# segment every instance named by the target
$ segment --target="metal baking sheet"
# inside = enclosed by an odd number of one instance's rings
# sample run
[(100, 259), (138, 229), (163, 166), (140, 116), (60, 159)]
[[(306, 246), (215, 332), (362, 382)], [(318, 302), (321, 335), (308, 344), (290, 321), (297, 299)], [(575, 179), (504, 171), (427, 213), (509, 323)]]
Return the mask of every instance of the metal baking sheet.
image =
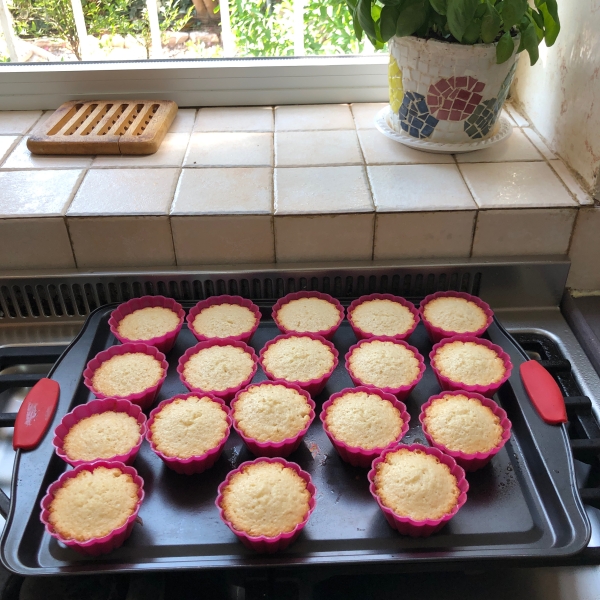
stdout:
[[(10, 569), (23, 575), (166, 570), (179, 569), (282, 567), (305, 565), (399, 564), (460, 561), (478, 559), (534, 559), (570, 556), (587, 546), (591, 529), (576, 490), (571, 454), (565, 428), (547, 425), (537, 416), (525, 393), (518, 374), (523, 355), (495, 323), (489, 328), (489, 339), (503, 347), (515, 365), (511, 378), (496, 396), (513, 423), (513, 437), (484, 469), (467, 475), (470, 487), (466, 504), (442, 531), (424, 540), (405, 537), (390, 528), (368, 490), (367, 471), (344, 463), (332, 447), (317, 416), (299, 449), (288, 458), (312, 474), (317, 490), (317, 507), (299, 539), (284, 552), (266, 557), (246, 549), (220, 520), (214, 503), (219, 483), (242, 462), (254, 459), (234, 430), (216, 466), (201, 475), (184, 476), (167, 469), (145, 442), (134, 465), (145, 482), (146, 497), (139, 514), (142, 520), (124, 546), (103, 557), (88, 558), (59, 544), (45, 532), (39, 518), (39, 504), (48, 486), (68, 467), (53, 453), (52, 432), (65, 413), (93, 398), (83, 384), (81, 374), (86, 363), (100, 351), (116, 343), (107, 323), (113, 304), (92, 312), (81, 332), (50, 372), (61, 387), (60, 403), (51, 428), (37, 450), (18, 453), (13, 480), (11, 509), (1, 541), (2, 561)], [(346, 320), (332, 338), (340, 354), (340, 364), (321, 395), (315, 398), (318, 413), (323, 402), (334, 392), (353, 385), (344, 367), (344, 355), (356, 339)], [(440, 388), (430, 367), (407, 401), (412, 425), (404, 441), (426, 443), (418, 422), (419, 407)], [(186, 391), (175, 372), (179, 356), (197, 341), (185, 325), (168, 357), (170, 370), (156, 402)], [(272, 302), (259, 302), (264, 317), (251, 343), (257, 352), (279, 332), (270, 317)], [(409, 340), (427, 359), (432, 346), (421, 323)], [(253, 381), (266, 379), (260, 368)]]

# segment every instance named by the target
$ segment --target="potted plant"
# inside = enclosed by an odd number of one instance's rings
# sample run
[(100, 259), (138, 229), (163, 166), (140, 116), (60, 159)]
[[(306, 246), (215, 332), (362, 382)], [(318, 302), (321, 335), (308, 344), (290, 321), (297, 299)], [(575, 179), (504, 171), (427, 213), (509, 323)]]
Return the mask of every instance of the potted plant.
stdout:
[(389, 70), (390, 110), (388, 124), (404, 137), (446, 144), (461, 144), (489, 138), (495, 134), (497, 121), (514, 76), (519, 53), (526, 49), (532, 65), (539, 59), (538, 45), (543, 39), (548, 47), (554, 43), (560, 29), (556, 0), (536, 0), (531, 7), (526, 0), (346, 0), (353, 17), (355, 33), (360, 41), (364, 32), (378, 49), (388, 42), (390, 57)]

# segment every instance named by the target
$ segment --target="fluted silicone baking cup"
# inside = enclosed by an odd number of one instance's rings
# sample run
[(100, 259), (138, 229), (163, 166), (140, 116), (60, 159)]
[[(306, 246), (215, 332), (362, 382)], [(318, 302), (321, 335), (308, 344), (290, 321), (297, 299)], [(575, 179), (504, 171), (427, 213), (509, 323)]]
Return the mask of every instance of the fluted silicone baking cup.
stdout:
[[(180, 304), (173, 299), (158, 295), (159, 296), (146, 296), (132, 299), (118, 306), (111, 314), (108, 324), (113, 335), (122, 343), (143, 343), (147, 345), (156, 347), (159, 351), (166, 353), (171, 350), (182, 327), (185, 315), (185, 312)], [(122, 319), (134, 311), (150, 307), (161, 307), (169, 309), (176, 313), (179, 318), (178, 326), (173, 330), (163, 335), (145, 340), (131, 340), (119, 334), (118, 329), (119, 324)]]
[[(114, 462), (121, 462), (127, 465), (131, 465), (138, 453), (146, 433), (146, 417), (143, 413), (141, 407), (125, 399), (113, 398), (95, 399), (79, 406), (72, 411), (66, 414), (56, 428), (54, 433), (53, 444), (56, 452), (61, 459), (74, 467), (99, 460)], [(140, 431), (138, 441), (128, 452), (110, 457), (97, 457), (89, 460), (73, 459), (68, 456), (64, 448), (64, 438), (74, 425), (86, 418), (110, 411), (124, 413), (135, 419), (139, 426)]]
[(306, 381), (297, 381), (285, 380), (305, 390), (313, 397), (319, 394), (324, 388), (327, 382), (337, 367), (339, 354), (337, 350), (333, 344), (322, 336), (311, 333), (289, 333), (280, 335), (267, 342), (260, 352), (259, 357), (259, 362), (266, 376), (271, 380), (284, 380), (270, 372), (264, 363), (264, 355), (268, 348), (272, 345), (283, 339), (287, 339), (295, 337), (308, 337), (318, 341), (327, 346), (334, 356), (334, 360), (331, 369), (320, 377)]
[[(216, 339), (234, 340), (244, 342), (248, 342), (260, 324), (261, 314), (259, 308), (251, 301), (240, 296), (221, 295), (219, 296), (214, 296), (199, 302), (190, 310), (186, 319), (189, 329), (199, 341), (206, 341)], [(220, 338), (206, 336), (196, 331), (193, 325), (195, 319), (201, 311), (213, 306), (224, 304), (233, 304), (245, 307), (251, 311), (255, 317), (255, 324), (251, 329), (242, 334)]]
[[(183, 384), (192, 392), (209, 394), (223, 399), (226, 403), (230, 402), (238, 391), (248, 385), (252, 380), (257, 370), (258, 359), (253, 349), (243, 342), (229, 339), (214, 339), (200, 342), (188, 350), (180, 357), (177, 368), (177, 371)], [(184, 378), (184, 370), (185, 364), (189, 359), (193, 355), (204, 349), (213, 347), (220, 346), (222, 347), (231, 346), (243, 349), (247, 353), (251, 356), (253, 363), (253, 367), (250, 375), (237, 385), (223, 390), (206, 390), (194, 387)]]
[[(475, 337), (479, 337), (483, 335), (493, 321), (493, 312), (488, 304), (477, 297), (466, 293), (454, 291), (442, 291), (426, 296), (421, 302), (419, 308), (420, 315), (432, 343), (436, 343), (447, 337), (453, 337), (459, 335), (467, 335)], [(487, 317), (486, 325), (472, 332), (465, 332), (462, 334), (458, 332), (449, 331), (433, 325), (427, 320), (424, 314), (424, 309), (427, 303), (441, 297), (452, 297), (461, 298), (472, 302), (482, 309)]]
[[(370, 492), (378, 504), (390, 526), (403, 534), (413, 537), (426, 537), (440, 530), (451, 519), (466, 502), (469, 485), (465, 477), (465, 472), (452, 457), (442, 453), (439, 449), (416, 444), (407, 445), (401, 444), (384, 451), (381, 455), (373, 461), (371, 469), (368, 474)], [(383, 504), (376, 490), (374, 481), (376, 473), (377, 465), (384, 461), (388, 453), (397, 451), (401, 449), (406, 449), (412, 452), (419, 450), (427, 454), (435, 456), (440, 462), (448, 466), (456, 481), (457, 486), (460, 492), (456, 504), (451, 512), (438, 519), (415, 520), (409, 517), (396, 514), (393, 510)]]
[[(425, 364), (422, 356), (417, 349), (403, 340), (380, 336), (373, 336), (360, 341), (356, 344), (350, 347), (345, 356), (345, 365), (349, 375), (356, 386), (362, 386), (383, 391), (394, 395), (398, 400), (402, 401), (407, 398), (411, 392), (421, 380), (425, 371)], [(419, 363), (419, 372), (416, 378), (409, 384), (393, 388), (381, 386), (363, 381), (353, 373), (350, 364), (350, 358), (353, 352), (362, 345), (370, 343), (374, 341), (391, 342), (403, 346), (410, 350), (415, 356)]]
[[(469, 472), (477, 470), (483, 467), (490, 462), (493, 457), (502, 449), (510, 437), (512, 424), (508, 418), (506, 412), (494, 401), (479, 394), (462, 390), (456, 391), (448, 391), (432, 396), (426, 403), (422, 405), (419, 419), (425, 436), (429, 443), (454, 459), (464, 470)], [(484, 406), (490, 408), (495, 416), (499, 418), (500, 424), (503, 429), (502, 437), (498, 445), (486, 452), (467, 453), (465, 452), (452, 450), (435, 440), (428, 431), (425, 421), (426, 411), (436, 399), (440, 399), (448, 395), (464, 395), (470, 398), (476, 399)]]
[[(245, 546), (259, 553), (274, 553), (285, 549), (295, 540), (306, 525), (316, 505), (316, 489), (309, 474), (301, 469), (296, 463), (290, 462), (278, 457), (274, 458), (261, 457), (255, 460), (242, 463), (238, 468), (230, 472), (224, 482), (219, 485), (217, 498), (215, 503), (219, 511), (221, 519), (240, 540)], [(224, 490), (233, 476), (249, 466), (260, 462), (279, 463), (286, 467), (293, 469), (307, 484), (307, 489), (310, 493), (309, 508), (302, 522), (296, 525), (293, 530), (272, 537), (262, 536), (251, 536), (244, 532), (235, 528), (231, 522), (225, 517), (224, 510), (221, 505)]]
[[(363, 386), (352, 388), (346, 388), (332, 395), (323, 405), (320, 416), (324, 430), (335, 448), (343, 460), (354, 466), (366, 468), (371, 467), (372, 461), (380, 455), (386, 448), (398, 444), (407, 432), (409, 428), (410, 416), (404, 403), (399, 401), (395, 396), (377, 389)], [(366, 449), (361, 447), (351, 446), (343, 441), (336, 438), (327, 426), (327, 412), (336, 399), (349, 393), (357, 393), (364, 392), (368, 394), (376, 394), (381, 398), (391, 403), (400, 413), (400, 417), (403, 422), (400, 434), (397, 438), (388, 444), (370, 449)]]
[(414, 305), (410, 302), (401, 297), (390, 294), (383, 294), (376, 293), (364, 296), (353, 301), (346, 310), (347, 319), (351, 326), (358, 340), (376, 337), (382, 337), (364, 330), (359, 327), (353, 320), (353, 312), (361, 304), (374, 300), (388, 300), (394, 302), (403, 306), (409, 310), (413, 316), (414, 322), (413, 326), (403, 333), (383, 337), (389, 337), (400, 340), (406, 340), (415, 330), (420, 320), (420, 316), (418, 311)]
[[(445, 338), (434, 345), (430, 355), (430, 364), (442, 389), (447, 391), (462, 390), (478, 393), (484, 396), (491, 398), (504, 382), (508, 380), (512, 371), (512, 364), (508, 355), (501, 347), (485, 339), (464, 335), (460, 335), (449, 338)], [(503, 361), (505, 369), (504, 375), (500, 381), (487, 385), (468, 385), (463, 382), (455, 381), (440, 373), (435, 364), (435, 357), (438, 350), (444, 345), (455, 341), (466, 342), (471, 342), (483, 345), (493, 350)]]
[[(259, 457), (281, 457), (285, 458), (298, 448), (303, 438), (307, 432), (315, 417), (315, 404), (308, 392), (296, 385), (283, 380), (273, 380), (253, 384), (244, 389), (239, 391), (234, 399), (231, 403), (231, 412), (233, 427), (243, 440), (250, 451), (255, 455)], [(252, 388), (262, 386), (272, 386), (274, 385), (281, 385), (287, 388), (295, 390), (305, 398), (310, 407), (309, 418), (303, 429), (293, 436), (277, 442), (262, 442), (248, 435), (240, 428), (235, 416), (235, 412), (236, 404), (241, 395)]]
[[(159, 351), (156, 347), (147, 345), (142, 343), (127, 343), (119, 346), (113, 346), (99, 353), (95, 358), (88, 362), (85, 370), (83, 371), (84, 383), (93, 394), (98, 398), (103, 398), (114, 397), (127, 399), (134, 404), (138, 405), (143, 409), (149, 408), (154, 401), (167, 375), (168, 364), (163, 353)], [(94, 373), (100, 366), (104, 362), (115, 356), (129, 353), (142, 353), (150, 355), (159, 361), (163, 370), (163, 374), (157, 383), (140, 392), (123, 396), (108, 396), (95, 389), (92, 382)]]
[[(42, 510), (40, 518), (47, 532), (63, 544), (87, 555), (96, 556), (107, 553), (121, 546), (131, 534), (144, 497), (143, 480), (134, 468), (119, 462), (109, 461), (98, 461), (80, 465), (62, 474), (59, 479), (50, 485), (40, 505)], [(97, 538), (92, 538), (83, 542), (66, 538), (54, 530), (49, 520), (50, 515), (49, 508), (56, 492), (67, 480), (77, 476), (82, 470), (92, 471), (100, 467), (104, 467), (108, 469), (116, 468), (131, 476), (134, 482), (138, 487), (138, 502), (134, 510), (123, 525), (117, 528), (105, 536)]]
[[(272, 310), (272, 317), (279, 330), (285, 333), (294, 333), (298, 334), (311, 333), (324, 337), (326, 339), (331, 339), (335, 332), (339, 327), (344, 317), (344, 309), (338, 300), (327, 294), (315, 291), (301, 291), (288, 294), (276, 302)], [(339, 312), (339, 318), (337, 323), (333, 327), (315, 332), (298, 331), (286, 328), (277, 320), (277, 315), (282, 306), (294, 300), (302, 299), (303, 298), (316, 298), (327, 301), (335, 306)]]
[[(155, 454), (164, 462), (166, 466), (178, 473), (188, 475), (201, 473), (214, 465), (222, 453), (223, 448), (229, 437), (232, 423), (229, 410), (225, 403), (222, 399), (203, 392), (202, 394), (197, 393), (179, 394), (173, 397), (163, 401), (150, 413), (146, 433), (146, 438)], [(226, 414), (227, 429), (223, 437), (217, 445), (200, 455), (196, 455), (186, 458), (175, 457), (166, 455), (158, 449), (153, 439), (152, 426), (157, 414), (161, 412), (165, 406), (179, 399), (185, 399), (198, 396), (207, 397), (214, 402), (218, 404)]]

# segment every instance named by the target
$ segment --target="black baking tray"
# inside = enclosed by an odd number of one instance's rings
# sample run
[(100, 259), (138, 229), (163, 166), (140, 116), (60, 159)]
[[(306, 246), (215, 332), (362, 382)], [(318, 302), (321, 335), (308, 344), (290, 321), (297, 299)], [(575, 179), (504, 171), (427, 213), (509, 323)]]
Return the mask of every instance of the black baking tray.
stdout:
[[(317, 416), (299, 449), (288, 458), (310, 473), (317, 489), (316, 508), (298, 540), (282, 553), (261, 556), (245, 548), (221, 521), (214, 503), (219, 483), (242, 462), (254, 459), (234, 430), (214, 468), (194, 476), (180, 475), (168, 469), (145, 442), (134, 464), (145, 483), (146, 496), (132, 535), (121, 548), (99, 558), (89, 558), (63, 546), (46, 533), (41, 523), (39, 504), (48, 486), (69, 467), (52, 451), (53, 430), (67, 411), (94, 398), (82, 383), (82, 372), (89, 359), (117, 342), (108, 329), (109, 315), (116, 305), (106, 305), (91, 313), (80, 333), (51, 370), (50, 377), (61, 384), (60, 402), (51, 427), (38, 449), (17, 453), (12, 488), (11, 507), (1, 541), (1, 561), (11, 570), (23, 575), (72, 574), (188, 569), (289, 567), (307, 565), (334, 565), (338, 566), (451, 562), (479, 559), (541, 559), (570, 556), (584, 549), (590, 538), (590, 526), (577, 492), (571, 455), (565, 427), (545, 425), (534, 410), (520, 382), (519, 365), (525, 360), (522, 352), (495, 322), (486, 335), (510, 355), (515, 370), (496, 396), (514, 424), (512, 438), (484, 469), (467, 475), (470, 487), (467, 502), (445, 528), (429, 538), (413, 539), (391, 529), (368, 491), (367, 471), (342, 462), (324, 433), (318, 415), (323, 402), (333, 393), (353, 384), (344, 367), (344, 355), (356, 339), (346, 320), (332, 339), (340, 354), (340, 363), (323, 392), (316, 398)], [(441, 389), (430, 367), (406, 402), (412, 421), (404, 441), (426, 443), (417, 418), (422, 404)], [(187, 391), (176, 373), (178, 357), (197, 342), (185, 324), (170, 355), (168, 375), (156, 402)], [(272, 302), (258, 302), (264, 317), (250, 344), (258, 351), (279, 332), (270, 317)], [(421, 323), (409, 339), (427, 360), (432, 346)], [(260, 368), (253, 381), (266, 379)]]

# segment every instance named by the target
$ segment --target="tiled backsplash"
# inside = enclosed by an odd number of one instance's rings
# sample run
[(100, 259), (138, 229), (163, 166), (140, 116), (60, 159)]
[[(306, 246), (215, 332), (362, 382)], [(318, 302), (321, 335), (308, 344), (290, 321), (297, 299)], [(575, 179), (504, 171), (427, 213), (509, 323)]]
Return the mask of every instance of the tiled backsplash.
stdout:
[(0, 112), (0, 269), (131, 267), (274, 262), (468, 257), (569, 254), (573, 261), (570, 285), (582, 289), (600, 289), (600, 268), (595, 265), (600, 246), (600, 211), (560, 160), (548, 148), (526, 121), (509, 106), (507, 115), (513, 121), (513, 134), (504, 142), (485, 150), (455, 156), (420, 152), (391, 141), (374, 129), (374, 117), (383, 104), (181, 109), (157, 154), (145, 157), (111, 156), (86, 157), (32, 156), (26, 148), (26, 137), (48, 117), (40, 112)]

